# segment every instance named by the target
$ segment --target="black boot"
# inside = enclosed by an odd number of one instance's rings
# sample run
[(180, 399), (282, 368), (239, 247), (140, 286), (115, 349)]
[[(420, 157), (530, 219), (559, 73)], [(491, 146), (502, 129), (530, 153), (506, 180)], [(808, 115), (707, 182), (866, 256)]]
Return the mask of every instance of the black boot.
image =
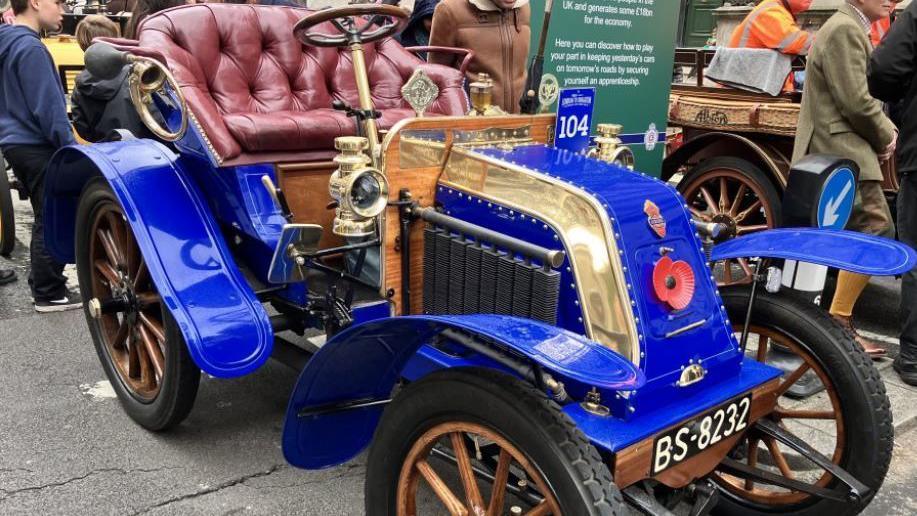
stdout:
[(898, 374), (902, 381), (908, 385), (917, 386), (917, 362), (909, 362), (903, 361), (900, 356), (899, 358), (895, 359), (893, 363), (893, 368)]
[(0, 285), (11, 283), (17, 279), (16, 273), (12, 270), (0, 269)]

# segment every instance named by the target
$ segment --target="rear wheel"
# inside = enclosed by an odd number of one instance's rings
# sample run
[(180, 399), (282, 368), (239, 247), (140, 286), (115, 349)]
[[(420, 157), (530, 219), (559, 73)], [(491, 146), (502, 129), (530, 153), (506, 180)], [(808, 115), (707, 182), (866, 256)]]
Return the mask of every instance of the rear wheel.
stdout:
[(1, 154), (0, 157), (0, 255), (9, 256), (13, 251), (15, 244), (15, 223), (10, 184), (5, 162)]
[[(716, 157), (704, 160), (689, 171), (679, 183), (678, 189), (685, 199), (694, 218), (707, 222), (721, 223), (726, 226), (729, 238), (776, 227), (781, 221), (781, 203), (779, 194), (765, 173), (759, 168), (746, 160), (730, 157)], [(745, 258), (717, 263), (714, 269), (720, 285), (745, 284), (750, 282), (751, 270)]]
[[(725, 514), (783, 514), (840, 516), (860, 513), (881, 485), (889, 467), (893, 441), (892, 417), (884, 386), (872, 362), (850, 336), (819, 306), (790, 298), (763, 293), (756, 295), (746, 352), (748, 358), (768, 363), (792, 363), (782, 378), (777, 409), (769, 417), (816, 449), (873, 490), (872, 494), (860, 503), (843, 503), (819, 498), (801, 491), (778, 487), (716, 472), (714, 478), (724, 492), (718, 509)], [(765, 435), (749, 432), (732, 453), (733, 457), (765, 471), (820, 487), (834, 488), (839, 483), (834, 477), (788, 447)], [(732, 288), (722, 290), (724, 303), (737, 333), (741, 331), (749, 296), (747, 288)], [(808, 375), (821, 384), (823, 391), (802, 400), (794, 399), (785, 395), (788, 389)]]
[(367, 514), (437, 514), (504, 515), (517, 506), (523, 514), (537, 515), (586, 514), (623, 514), (623, 500), (599, 454), (556, 404), (531, 386), (511, 376), (490, 370), (462, 369), (435, 373), (405, 388), (386, 410), (378, 427), (368, 459), (365, 494)]
[(126, 412), (140, 425), (153, 431), (164, 430), (181, 422), (191, 410), (198, 390), (200, 371), (192, 360), (180, 331), (160, 297), (119, 202), (104, 179), (99, 178), (90, 182), (83, 191), (77, 213), (76, 254), (79, 284), (90, 332), (103, 367)]

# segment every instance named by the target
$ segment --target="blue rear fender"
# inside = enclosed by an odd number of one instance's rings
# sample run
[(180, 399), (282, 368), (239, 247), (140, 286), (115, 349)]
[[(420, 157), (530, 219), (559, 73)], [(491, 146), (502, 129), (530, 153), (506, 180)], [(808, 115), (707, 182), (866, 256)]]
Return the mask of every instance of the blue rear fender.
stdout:
[(383, 400), (388, 398), (404, 367), (420, 347), (445, 330), (454, 329), (479, 338), (482, 343), (526, 357), (560, 380), (589, 385), (605, 391), (630, 391), (640, 388), (645, 382), (644, 374), (625, 358), (611, 350), (580, 335), (538, 321), (501, 315), (466, 315), (462, 316), (413, 316), (378, 319), (349, 328), (328, 341), (307, 364), (295, 387), (288, 407), (282, 438), (284, 455), (291, 464), (303, 468), (314, 469), (338, 465), (356, 456), (370, 441), (384, 409), (382, 403), (344, 410), (315, 410), (354, 401)]
[(45, 229), (48, 248), (55, 258), (66, 263), (75, 263), (75, 218), (81, 193), (86, 183), (95, 177), (105, 177), (121, 204), (152, 278), (164, 302), (180, 329), (196, 364), (208, 374), (220, 377), (240, 376), (255, 370), (270, 356), (273, 344), (273, 333), (268, 315), (236, 265), (209, 207), (185, 167), (207, 165), (198, 161), (182, 162), (167, 148), (150, 139), (65, 147), (55, 155), (48, 166), (45, 182)]

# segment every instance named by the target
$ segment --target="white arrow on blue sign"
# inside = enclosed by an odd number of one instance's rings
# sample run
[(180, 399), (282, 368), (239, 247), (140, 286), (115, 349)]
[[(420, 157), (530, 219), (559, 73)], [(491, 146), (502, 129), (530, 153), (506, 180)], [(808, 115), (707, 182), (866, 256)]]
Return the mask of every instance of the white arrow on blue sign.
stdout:
[(817, 219), (818, 227), (826, 229), (843, 229), (846, 225), (851, 214), (855, 198), (856, 182), (854, 174), (849, 168), (844, 167), (834, 171), (825, 182), (818, 202)]

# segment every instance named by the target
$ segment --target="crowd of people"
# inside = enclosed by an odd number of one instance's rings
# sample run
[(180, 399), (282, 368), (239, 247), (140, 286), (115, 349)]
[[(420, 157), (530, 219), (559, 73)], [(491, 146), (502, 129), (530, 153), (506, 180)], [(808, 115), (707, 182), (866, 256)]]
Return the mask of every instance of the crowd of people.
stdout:
[[(901, 185), (897, 202), (897, 231), (899, 239), (912, 246), (917, 246), (917, 166), (917, 124), (909, 116), (915, 108), (917, 59), (917, 3), (912, 3), (896, 17), (897, 0), (848, 0), (813, 36), (797, 24), (797, 15), (811, 8), (812, 0), (764, 0), (756, 6), (734, 32), (728, 46), (735, 48), (764, 48), (790, 55), (807, 55), (805, 76), (799, 122), (794, 147), (793, 162), (812, 153), (826, 153), (853, 159), (860, 168), (856, 198), (847, 229), (892, 238), (896, 235), (892, 215), (882, 189), (881, 164), (896, 156)], [(901, 304), (901, 352), (892, 365), (904, 382), (917, 386), (917, 272), (912, 271), (903, 278)], [(864, 350), (874, 357), (884, 356), (887, 352), (881, 345), (862, 336), (852, 324), (853, 308), (869, 280), (868, 276), (841, 271), (829, 312), (839, 323), (853, 333)], [(789, 76), (784, 90), (794, 90), (794, 81)]]

